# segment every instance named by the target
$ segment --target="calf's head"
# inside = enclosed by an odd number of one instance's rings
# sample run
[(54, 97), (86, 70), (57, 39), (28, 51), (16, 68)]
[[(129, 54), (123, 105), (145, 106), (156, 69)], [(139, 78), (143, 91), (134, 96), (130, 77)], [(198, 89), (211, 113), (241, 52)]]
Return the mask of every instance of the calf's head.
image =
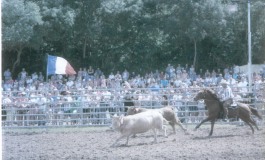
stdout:
[(124, 116), (122, 115), (123, 116), (118, 116), (114, 115), (112, 118), (112, 128), (116, 130), (119, 129), (120, 129), (121, 125), (123, 124), (123, 120)]
[(139, 113), (139, 108), (133, 107), (128, 107), (127, 114), (128, 115), (133, 115), (137, 113)]

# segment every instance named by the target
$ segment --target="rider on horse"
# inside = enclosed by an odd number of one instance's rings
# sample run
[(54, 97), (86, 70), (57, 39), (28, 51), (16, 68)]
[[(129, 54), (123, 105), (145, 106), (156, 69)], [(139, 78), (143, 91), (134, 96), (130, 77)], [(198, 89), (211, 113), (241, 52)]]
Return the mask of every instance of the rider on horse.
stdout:
[(219, 83), (223, 86), (222, 87), (219, 93), (218, 92), (221, 101), (222, 101), (224, 113), (223, 119), (226, 121), (228, 121), (228, 107), (230, 107), (231, 106), (233, 102), (233, 98), (234, 96), (232, 92), (232, 89), (228, 85), (229, 83), (225, 80), (223, 80)]

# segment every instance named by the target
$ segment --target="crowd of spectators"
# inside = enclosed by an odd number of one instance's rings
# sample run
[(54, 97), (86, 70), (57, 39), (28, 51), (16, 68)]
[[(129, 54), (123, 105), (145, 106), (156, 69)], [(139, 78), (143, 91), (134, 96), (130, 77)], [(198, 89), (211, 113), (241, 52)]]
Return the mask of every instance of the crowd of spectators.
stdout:
[[(161, 106), (167, 104), (178, 106), (183, 105), (183, 101), (190, 100), (199, 89), (206, 87), (212, 87), (218, 89), (220, 82), (224, 80), (228, 82), (235, 94), (239, 98), (248, 94), (248, 82), (246, 74), (240, 72), (239, 68), (235, 65), (230, 68), (226, 68), (222, 71), (219, 69), (210, 71), (210, 70), (196, 72), (193, 66), (182, 66), (179, 64), (176, 66), (169, 64), (161, 71), (156, 70), (152, 72), (142, 75), (131, 72), (131, 73), (126, 70), (122, 71), (111, 72), (109, 75), (105, 75), (99, 67), (95, 69), (91, 66), (88, 68), (80, 68), (76, 75), (51, 75), (47, 81), (42, 72), (29, 74), (24, 67), (15, 79), (9, 69), (5, 70), (2, 85), (2, 89), (3, 93), (2, 102), (6, 107), (9, 104), (18, 108), (33, 107), (39, 106), (38, 109), (47, 110), (47, 103), (50, 103), (49, 107), (58, 106), (58, 111), (69, 112), (74, 103), (69, 102), (84, 102), (82, 107), (99, 107), (103, 105), (102, 101), (107, 102), (111, 109), (107, 111), (113, 111), (122, 105), (122, 101), (133, 98), (138, 101), (135, 105), (142, 106)], [(254, 96), (264, 99), (265, 77), (265, 64), (261, 71), (252, 75)], [(124, 111), (124, 108), (119, 108), (119, 111)], [(199, 102), (198, 106), (204, 107)]]
[[(95, 69), (90, 65), (88, 69), (84, 68), (80, 68), (77, 75), (66, 76), (62, 75), (53, 75), (47, 80), (41, 72), (29, 74), (24, 67), (15, 79), (14, 77), (8, 68), (4, 73), (4, 81), (2, 81), (2, 90), (5, 91), (25, 91), (23, 92), (32, 91), (55, 90), (64, 91), (86, 89), (120, 89), (124, 88), (128, 89), (135, 88), (187, 88), (196, 86), (201, 87), (214, 87), (218, 86), (221, 80), (225, 78), (232, 87), (243, 87), (248, 86), (248, 82), (246, 73), (241, 73), (238, 66), (235, 65), (229, 68), (225, 68), (222, 72), (220, 69), (210, 71), (207, 69), (204, 73), (201, 69), (197, 74), (192, 64), (191, 66), (185, 65), (184, 67), (179, 64), (176, 67), (170, 64), (168, 64), (164, 71), (156, 71), (142, 75), (134, 73), (135, 72), (129, 73), (126, 69), (123, 71), (112, 72), (108, 75), (105, 75), (99, 68)], [(252, 77), (253, 85), (264, 83), (265, 75), (265, 65), (259, 73), (253, 72)]]

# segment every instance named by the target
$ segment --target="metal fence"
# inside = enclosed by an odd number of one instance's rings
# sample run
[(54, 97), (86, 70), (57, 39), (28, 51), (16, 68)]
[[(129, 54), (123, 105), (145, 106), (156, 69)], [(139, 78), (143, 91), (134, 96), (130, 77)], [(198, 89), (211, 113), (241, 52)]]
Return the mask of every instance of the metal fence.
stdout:
[[(119, 115), (123, 114), (126, 115), (126, 110), (131, 101), (136, 107), (151, 108), (161, 108), (166, 104), (174, 107), (177, 116), (178, 116), (182, 123), (187, 124), (196, 124), (206, 117), (207, 113), (203, 102), (194, 102), (193, 98), (199, 89), (169, 89), (165, 89), (158, 91), (147, 89), (121, 90), (112, 90), (104, 89), (85, 91), (87, 92), (79, 91), (72, 91), (67, 95), (55, 95), (47, 93), (42, 93), (34, 94), (35, 96), (31, 93), (26, 93), (27, 101), (19, 101), (19, 99), (25, 98), (17, 92), (3, 92), (4, 97), (11, 97), (12, 101), (8, 103), (4, 102), (2, 105), (2, 127), (5, 128), (30, 127), (44, 127), (87, 126), (107, 126), (111, 124), (111, 116), (115, 114)], [(257, 100), (257, 96), (253, 96), (253, 94), (247, 94), (240, 100), (254, 107), (265, 117), (265, 109), (264, 96)], [(233, 119), (230, 121), (238, 122), (237, 118)]]

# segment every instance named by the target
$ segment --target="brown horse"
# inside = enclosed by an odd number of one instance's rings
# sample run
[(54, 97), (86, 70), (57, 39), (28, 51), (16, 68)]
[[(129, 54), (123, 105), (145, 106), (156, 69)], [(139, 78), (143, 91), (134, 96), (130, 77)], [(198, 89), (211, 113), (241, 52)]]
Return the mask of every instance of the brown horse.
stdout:
[[(209, 134), (210, 137), (212, 135), (215, 122), (219, 117), (220, 119), (220, 112), (221, 114), (223, 110), (222, 107), (222, 103), (217, 96), (212, 90), (211, 90), (206, 89), (201, 91), (195, 96), (194, 100), (196, 101), (202, 99), (205, 101), (205, 104), (208, 110), (208, 117), (195, 127), (195, 130), (199, 128), (202, 124), (208, 121), (212, 122), (211, 123), (211, 130)], [(237, 117), (241, 119), (247, 124), (249, 125), (252, 131), (252, 133), (254, 133), (254, 129), (252, 125), (254, 125), (259, 131), (259, 129), (256, 123), (251, 116), (251, 113), (258, 117), (259, 119), (263, 119), (262, 118), (256, 109), (246, 104), (237, 102), (236, 104), (237, 104), (236, 108), (234, 109), (234, 113), (236, 113)]]

